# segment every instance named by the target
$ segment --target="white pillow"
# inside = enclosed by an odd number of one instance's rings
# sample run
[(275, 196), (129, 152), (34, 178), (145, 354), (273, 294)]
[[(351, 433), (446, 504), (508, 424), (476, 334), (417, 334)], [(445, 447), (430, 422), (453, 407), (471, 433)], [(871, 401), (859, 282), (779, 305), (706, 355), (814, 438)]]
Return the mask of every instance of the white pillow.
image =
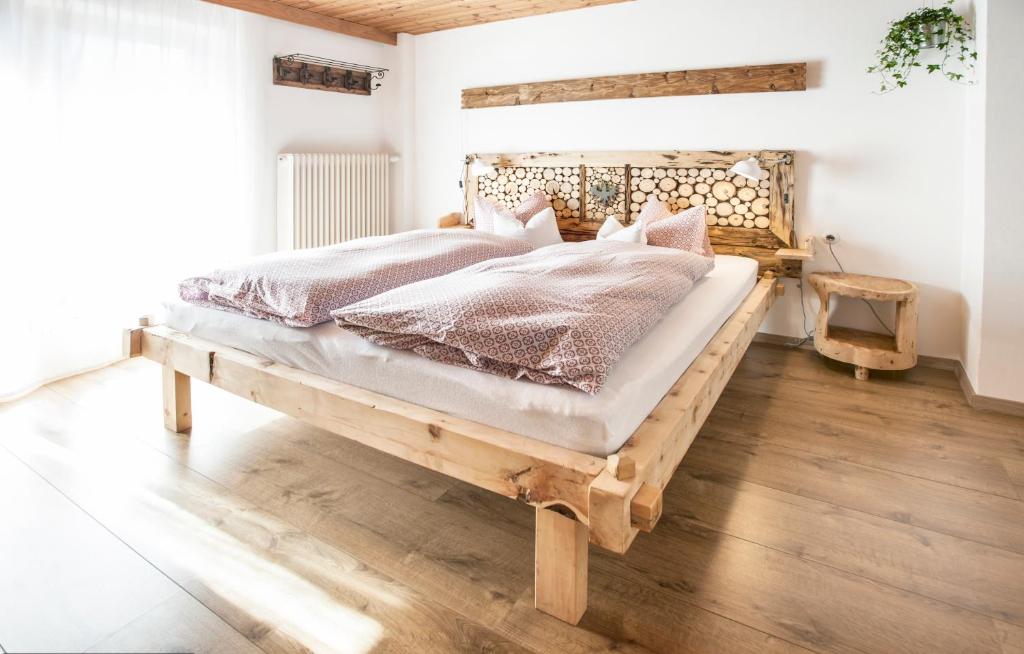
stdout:
[(609, 216), (603, 223), (596, 236), (597, 240), (603, 240), (607, 239), (612, 235), (624, 229), (621, 223), (613, 216)]
[(549, 207), (532, 217), (524, 226), (518, 219), (498, 213), (494, 214), (494, 234), (525, 240), (531, 244), (534, 248), (538, 248), (563, 242), (559, 231), (556, 217), (553, 209)]
[(635, 243), (647, 244), (646, 232), (643, 221), (639, 220), (629, 227), (625, 227), (613, 216), (609, 216), (600, 229), (597, 234), (597, 240), (608, 240)]

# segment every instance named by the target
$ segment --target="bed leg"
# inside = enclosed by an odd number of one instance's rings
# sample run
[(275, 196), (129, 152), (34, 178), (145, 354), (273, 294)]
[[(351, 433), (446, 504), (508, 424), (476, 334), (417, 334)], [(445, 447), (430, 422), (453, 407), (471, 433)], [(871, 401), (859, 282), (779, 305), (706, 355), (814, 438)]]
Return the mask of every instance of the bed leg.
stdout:
[(587, 608), (588, 578), (588, 547), (589, 535), (587, 526), (573, 518), (551, 509), (536, 508), (535, 560), (535, 608), (574, 625), (579, 622)]
[(189, 431), (192, 425), (191, 404), (190, 379), (188, 375), (179, 372), (169, 365), (163, 365), (163, 411), (165, 428), (178, 433), (183, 433)]

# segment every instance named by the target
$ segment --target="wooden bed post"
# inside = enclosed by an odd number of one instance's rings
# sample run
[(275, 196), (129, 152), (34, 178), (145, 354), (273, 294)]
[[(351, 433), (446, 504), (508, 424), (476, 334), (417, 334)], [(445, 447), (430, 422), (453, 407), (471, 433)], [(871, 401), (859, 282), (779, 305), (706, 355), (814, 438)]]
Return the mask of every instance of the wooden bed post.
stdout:
[(183, 433), (189, 431), (192, 425), (190, 377), (176, 370), (171, 365), (163, 364), (163, 411), (165, 428), (178, 433)]
[(585, 524), (554, 509), (537, 507), (536, 513), (535, 556), (535, 608), (571, 624), (577, 624), (587, 609), (588, 593), (588, 550), (589, 530)]

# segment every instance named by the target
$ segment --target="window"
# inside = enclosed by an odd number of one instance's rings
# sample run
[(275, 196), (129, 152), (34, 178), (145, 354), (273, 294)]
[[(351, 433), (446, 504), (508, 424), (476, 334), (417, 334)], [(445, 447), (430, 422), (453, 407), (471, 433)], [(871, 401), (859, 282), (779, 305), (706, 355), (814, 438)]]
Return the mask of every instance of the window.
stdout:
[(173, 294), (175, 280), (252, 251), (258, 184), (270, 176), (263, 159), (258, 58), (250, 44), (251, 16), (194, 0), (10, 0), (0, 5), (0, 169), (0, 295), (4, 306), (0, 323), (0, 398), (10, 398), (48, 380), (104, 364), (120, 356), (119, 332)]

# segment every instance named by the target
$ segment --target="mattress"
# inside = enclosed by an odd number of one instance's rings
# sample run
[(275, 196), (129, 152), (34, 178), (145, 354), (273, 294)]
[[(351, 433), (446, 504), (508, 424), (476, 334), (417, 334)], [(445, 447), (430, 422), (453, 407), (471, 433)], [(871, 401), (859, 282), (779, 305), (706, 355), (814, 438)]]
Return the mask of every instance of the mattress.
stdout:
[(618, 450), (699, 354), (756, 283), (757, 263), (749, 258), (717, 255), (715, 269), (696, 284), (689, 294), (623, 355), (611, 372), (602, 391), (592, 396), (571, 388), (508, 379), (473, 370), (431, 361), (412, 353), (377, 346), (328, 322), (309, 328), (297, 328), (194, 305), (178, 300), (166, 303), (166, 324), (174, 329), (378, 393), (570, 449), (603, 457)]

